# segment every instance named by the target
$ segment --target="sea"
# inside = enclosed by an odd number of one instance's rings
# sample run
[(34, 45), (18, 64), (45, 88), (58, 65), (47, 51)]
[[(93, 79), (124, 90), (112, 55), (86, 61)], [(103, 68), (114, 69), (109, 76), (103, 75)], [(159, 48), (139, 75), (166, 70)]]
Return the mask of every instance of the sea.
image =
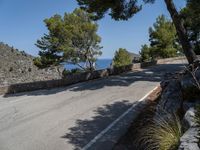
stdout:
[[(110, 68), (112, 61), (112, 59), (98, 59), (96, 62), (96, 70), (107, 69), (105, 68)], [(80, 68), (76, 65), (68, 64), (63, 65), (65, 66), (65, 69), (69, 70), (77, 68)]]

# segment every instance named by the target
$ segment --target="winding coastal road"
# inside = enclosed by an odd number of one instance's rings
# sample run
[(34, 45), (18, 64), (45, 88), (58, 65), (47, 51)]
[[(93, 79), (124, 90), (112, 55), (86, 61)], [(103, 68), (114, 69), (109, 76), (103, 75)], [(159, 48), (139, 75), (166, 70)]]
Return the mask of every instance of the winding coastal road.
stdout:
[[(166, 72), (172, 72), (180, 70), (183, 66), (183, 61), (176, 61), (169, 64), (158, 65), (153, 67), (148, 68), (138, 72), (131, 72), (124, 74), (77, 84), (67, 87), (48, 90), (43, 90), (12, 95), (0, 96), (0, 150), (67, 150), (90, 149), (110, 149), (111, 145), (109, 142), (114, 142), (115, 137), (111, 137), (119, 130), (112, 125), (112, 134), (110, 128), (107, 128), (114, 122), (135, 103), (142, 98), (146, 94), (157, 86)], [(108, 140), (104, 140), (106, 136)]]

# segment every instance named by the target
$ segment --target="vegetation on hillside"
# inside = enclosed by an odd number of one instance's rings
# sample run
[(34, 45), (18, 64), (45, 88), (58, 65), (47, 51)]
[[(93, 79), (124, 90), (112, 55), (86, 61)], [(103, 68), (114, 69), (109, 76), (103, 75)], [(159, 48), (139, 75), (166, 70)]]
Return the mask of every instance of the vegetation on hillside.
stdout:
[(126, 49), (120, 48), (119, 49), (119, 50), (115, 52), (115, 55), (113, 59), (113, 63), (114, 67), (118, 67), (128, 65), (132, 63), (132, 59), (130, 55)]
[(53, 67), (44, 69), (40, 69), (36, 66), (33, 63), (33, 61), (34, 57), (28, 54), (24, 51), (21, 51), (13, 47), (3, 43), (4, 42), (0, 42), (0, 85), (10, 85), (20, 83), (31, 82), (48, 80), (55, 79), (53, 80), (62, 78), (62, 76), (60, 72), (62, 71), (62, 68), (57, 67)]
[[(60, 64), (64, 62), (70, 63), (76, 65), (84, 70), (94, 70), (95, 68), (94, 64), (98, 56), (101, 55), (101, 48), (99, 44), (101, 40), (100, 36), (97, 34), (98, 26), (95, 22), (90, 19), (92, 15), (80, 9), (76, 9), (71, 13), (65, 13), (63, 17), (59, 15), (55, 15), (52, 17), (44, 21), (49, 32), (49, 33), (44, 35), (41, 39), (37, 41), (36, 46), (40, 48), (39, 57), (34, 60), (36, 65), (40, 67), (46, 67), (52, 65), (56, 65)], [(80, 65), (83, 61), (85, 65)]]

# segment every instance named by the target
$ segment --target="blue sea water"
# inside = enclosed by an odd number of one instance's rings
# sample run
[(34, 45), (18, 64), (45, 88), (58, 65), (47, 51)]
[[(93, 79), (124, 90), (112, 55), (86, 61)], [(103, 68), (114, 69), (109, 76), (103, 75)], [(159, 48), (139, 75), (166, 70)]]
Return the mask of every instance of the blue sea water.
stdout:
[[(112, 60), (113, 59), (98, 59), (96, 63), (96, 69), (98, 70), (108, 68), (111, 66)], [(78, 68), (77, 65), (67, 64), (65, 64), (65, 69), (69, 70), (73, 69)]]

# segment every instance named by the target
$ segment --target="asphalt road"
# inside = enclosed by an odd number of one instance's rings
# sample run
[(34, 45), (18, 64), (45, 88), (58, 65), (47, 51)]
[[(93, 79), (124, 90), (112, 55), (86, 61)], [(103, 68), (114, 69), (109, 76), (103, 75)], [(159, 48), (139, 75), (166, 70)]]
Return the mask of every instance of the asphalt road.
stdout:
[(64, 88), (60, 88), (49, 90), (43, 90), (13, 95), (0, 96), (0, 150), (64, 150), (81, 149), (91, 141), (94, 137), (100, 133), (129, 108), (157, 85), (158, 85), (166, 72), (173, 72), (181, 69), (182, 65), (182, 61), (178, 62), (172, 62), (168, 64), (151, 67), (140, 72), (130, 72), (119, 76), (115, 76), (97, 80), (81, 83)]

